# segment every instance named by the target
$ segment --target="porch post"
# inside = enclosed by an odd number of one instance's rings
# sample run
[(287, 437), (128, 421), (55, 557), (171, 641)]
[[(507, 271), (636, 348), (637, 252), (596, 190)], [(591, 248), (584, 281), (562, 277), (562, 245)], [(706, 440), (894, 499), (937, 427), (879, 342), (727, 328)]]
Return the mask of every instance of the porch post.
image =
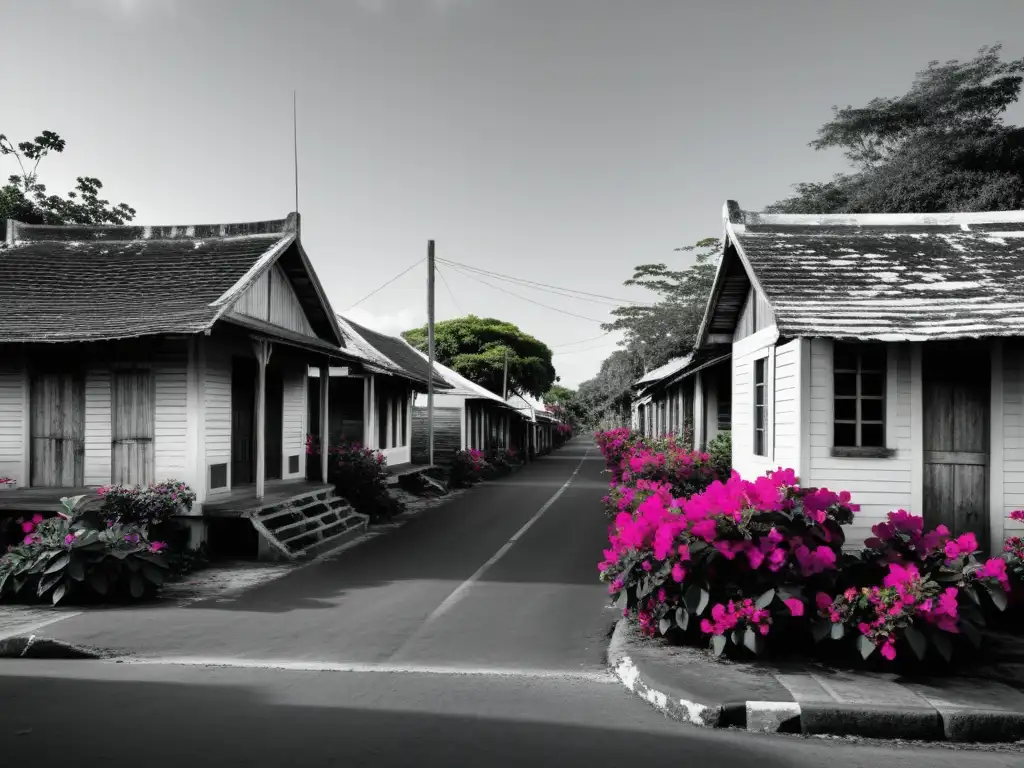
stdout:
[(272, 352), (272, 343), (265, 339), (255, 339), (254, 344), (258, 365), (257, 391), (256, 395), (257, 419), (255, 443), (256, 447), (256, 496), (259, 500), (263, 499), (265, 491), (266, 447), (265, 434), (266, 412), (266, 368)]
[(321, 466), (321, 482), (325, 484), (328, 482), (329, 456), (329, 397), (330, 369), (329, 360), (320, 366), (320, 414), (321, 422), (320, 426), (321, 444), (320, 462)]
[(705, 393), (704, 389), (705, 385), (704, 377), (700, 371), (695, 374), (694, 391), (694, 405), (693, 426), (694, 450), (703, 450), (705, 439)]

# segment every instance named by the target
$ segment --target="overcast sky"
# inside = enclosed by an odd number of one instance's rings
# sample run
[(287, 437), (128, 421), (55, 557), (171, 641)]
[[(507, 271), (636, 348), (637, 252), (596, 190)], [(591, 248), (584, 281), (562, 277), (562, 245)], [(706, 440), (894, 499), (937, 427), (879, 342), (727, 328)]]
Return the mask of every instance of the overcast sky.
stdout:
[[(129, 202), (143, 225), (279, 219), (294, 208), (291, 90), (298, 90), (299, 183), (304, 243), (337, 311), (346, 309), (425, 255), (427, 239), (437, 240), (437, 256), (493, 272), (600, 294), (645, 301), (645, 292), (620, 286), (637, 263), (687, 263), (672, 249), (721, 232), (721, 208), (727, 198), (755, 210), (785, 195), (795, 181), (824, 180), (846, 166), (840, 155), (814, 152), (806, 146), (835, 104), (862, 104), (874, 96), (899, 95), (930, 59), (970, 58), (980, 46), (1004, 40), (1006, 57), (1024, 56), (1022, 0), (832, 0), (5, 0), (0, 6), (1, 131), (17, 142), (51, 129), (67, 139), (67, 150), (41, 167), (42, 181), (63, 194), (80, 174), (99, 176), (112, 202)], [(485, 279), (498, 289), (444, 267), (437, 289), (438, 320), (469, 313), (506, 318), (553, 347), (562, 382), (572, 386), (591, 376), (614, 347), (614, 336), (596, 339), (611, 307)], [(425, 322), (425, 265), (421, 265), (347, 314), (391, 334)], [(16, 170), (9, 158), (1, 159), (3, 178)], [(543, 308), (524, 299), (556, 306), (579, 317)]]

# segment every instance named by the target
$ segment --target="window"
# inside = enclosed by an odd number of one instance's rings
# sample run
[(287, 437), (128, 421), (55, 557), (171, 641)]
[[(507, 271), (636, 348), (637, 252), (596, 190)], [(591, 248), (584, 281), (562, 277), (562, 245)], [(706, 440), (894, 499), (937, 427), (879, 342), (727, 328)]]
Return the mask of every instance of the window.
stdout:
[(754, 455), (765, 456), (767, 416), (766, 399), (766, 366), (767, 358), (762, 358), (754, 361)]
[(886, 350), (883, 344), (861, 344), (835, 343), (833, 356), (834, 380), (834, 446), (841, 448), (885, 448), (885, 422)]

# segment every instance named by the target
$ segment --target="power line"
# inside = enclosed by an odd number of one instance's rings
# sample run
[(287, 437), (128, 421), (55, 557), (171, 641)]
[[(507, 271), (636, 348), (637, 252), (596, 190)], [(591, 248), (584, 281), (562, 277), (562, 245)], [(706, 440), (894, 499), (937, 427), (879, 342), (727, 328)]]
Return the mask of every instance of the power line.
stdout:
[(439, 268), (435, 267), (436, 272), (446, 289), (457, 311), (461, 314), (465, 314), (456, 300), (453, 292), (444, 276), (443, 272)]
[(603, 350), (615, 348), (605, 344), (575, 350), (571, 350), (567, 352), (555, 352), (554, 356), (562, 357), (586, 352), (590, 352), (598, 350)]
[(610, 296), (556, 286), (548, 284), (493, 272), (457, 262), (438, 259), (449, 266), (457, 267), (497, 279), (551, 292), (558, 292), (564, 295), (570, 295), (574, 298), (586, 300), (582, 297), (590, 297), (607, 300), (594, 303), (611, 303), (616, 306), (627, 304), (651, 306), (651, 302), (643, 302), (628, 300)]
[(415, 263), (365, 296), (345, 310), (346, 313), (393, 283), (419, 265), (424, 259), (421, 258)]
[(538, 302), (532, 299), (520, 295), (494, 285), (456, 267), (450, 262), (446, 262), (446, 265), (467, 277), (490, 287), (493, 289), (539, 306), (571, 316), (597, 323), (604, 323), (608, 321), (600, 320), (582, 315)]
[(573, 342), (551, 346), (550, 349), (556, 349), (594, 341), (604, 338), (614, 333), (614, 331), (610, 331), (597, 336)]

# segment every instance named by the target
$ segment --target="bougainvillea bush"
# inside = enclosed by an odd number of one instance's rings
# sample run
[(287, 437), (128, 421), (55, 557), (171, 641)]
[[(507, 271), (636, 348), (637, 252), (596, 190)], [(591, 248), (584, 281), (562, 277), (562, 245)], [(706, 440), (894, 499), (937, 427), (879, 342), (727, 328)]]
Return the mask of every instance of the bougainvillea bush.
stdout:
[[(978, 544), (972, 533), (953, 538), (945, 528), (925, 532), (922, 519), (899, 510), (890, 514), (886, 522), (876, 525), (860, 553), (844, 552), (845, 530), (858, 510), (849, 493), (800, 487), (792, 470), (779, 470), (749, 482), (734, 474), (688, 496), (675, 495), (666, 482), (655, 484), (630, 468), (621, 470), (621, 480), (635, 491), (615, 517), (600, 573), (611, 594), (646, 633), (710, 646), (716, 654), (791, 650), (802, 642), (849, 644), (866, 659), (878, 651), (881, 658), (893, 660), (901, 648), (910, 648), (919, 659), (935, 652), (948, 661), (960, 636), (978, 644), (985, 612), (1004, 608), (1009, 587), (1006, 558), (977, 559)], [(598, 442), (621, 454), (621, 439), (638, 446), (643, 441), (605, 434)]]
[(197, 498), (195, 492), (185, 483), (175, 480), (168, 480), (162, 483), (150, 485), (146, 488), (120, 485), (105, 486), (98, 489), (97, 494), (103, 501), (100, 512), (104, 522), (127, 523), (150, 525), (164, 523), (173, 516), (189, 511)]
[(10, 546), (0, 560), (0, 600), (34, 601), (48, 599), (54, 604), (66, 599), (129, 598), (137, 599), (152, 595), (163, 584), (168, 567), (167, 546), (164, 542), (149, 540), (145, 524), (113, 522), (98, 524), (80, 512), (78, 505), (84, 496), (62, 499), (62, 511), (50, 519), (37, 515), (21, 523), (24, 538), (20, 543)]
[(449, 470), (449, 484), (453, 487), (466, 487), (480, 481), (489, 467), (483, 452), (477, 449), (468, 449), (455, 452)]
[(402, 506), (388, 491), (388, 475), (386, 458), (382, 452), (363, 446), (359, 442), (340, 440), (330, 445), (328, 451), (328, 479), (336, 488), (338, 495), (348, 501), (357, 512), (368, 515), (372, 523), (389, 519), (402, 511)]
[(557, 448), (562, 446), (572, 438), (573, 434), (573, 429), (571, 425), (567, 423), (559, 423), (555, 429), (553, 439), (554, 447)]

